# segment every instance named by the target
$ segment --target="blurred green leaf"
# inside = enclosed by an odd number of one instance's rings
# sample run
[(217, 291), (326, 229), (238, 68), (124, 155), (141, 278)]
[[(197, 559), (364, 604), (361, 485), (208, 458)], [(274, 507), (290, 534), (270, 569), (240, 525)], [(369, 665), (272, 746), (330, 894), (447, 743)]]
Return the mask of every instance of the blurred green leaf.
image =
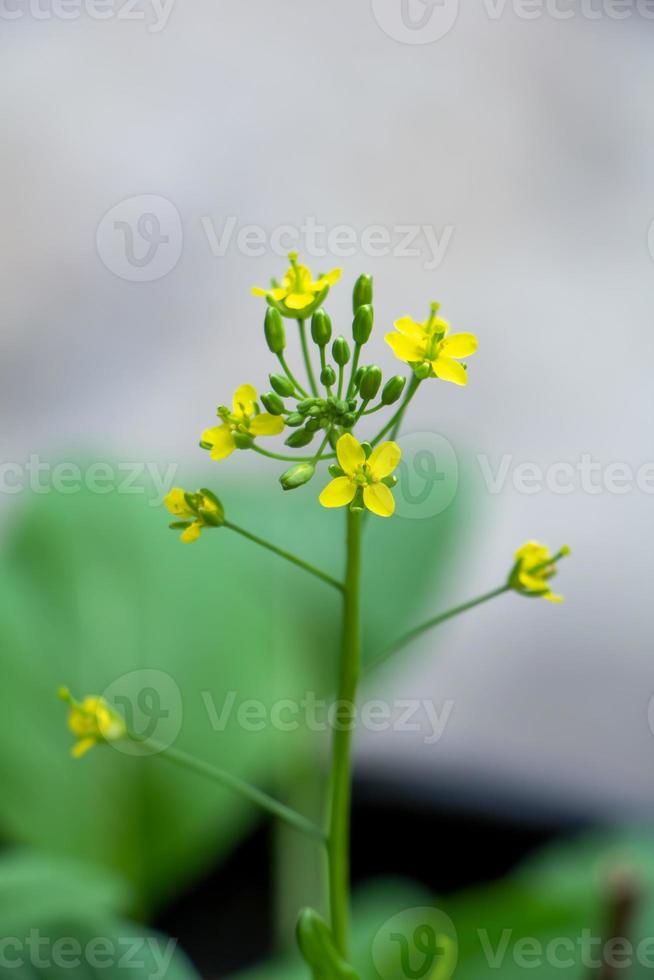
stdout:
[[(282, 794), (315, 747), (316, 737), (302, 725), (287, 733), (266, 723), (260, 729), (238, 713), (245, 700), (269, 706), (281, 698), (301, 702), (306, 691), (325, 698), (333, 689), (340, 622), (340, 596), (327, 586), (224, 529), (208, 530), (194, 546), (181, 545), (162, 507), (149, 507), (144, 495), (84, 494), (38, 496), (10, 523), (0, 571), (0, 655), (4, 681), (0, 697), (1, 780), (0, 832), (11, 841), (31, 843), (54, 853), (79, 857), (115, 870), (132, 882), (141, 911), (172, 893), (246, 833), (257, 815), (240, 799), (157, 758), (133, 758), (103, 746), (77, 762), (67, 755), (73, 740), (65, 726), (65, 711), (54, 695), (63, 682), (77, 694), (121, 691), (133, 699), (146, 679), (155, 699), (142, 705), (146, 715), (169, 712), (162, 729), (185, 750)], [(406, 629), (447, 568), (444, 560), (459, 539), (460, 498), (444, 515), (426, 520), (369, 521), (367, 533), (364, 630), (369, 648)], [(220, 493), (230, 519), (340, 576), (344, 515), (319, 508), (313, 486), (286, 495), (278, 491), (271, 474), (237, 482), (216, 465), (198, 479), (184, 479), (186, 487), (206, 485)], [(232, 701), (228, 720), (217, 731), (216, 718)]]

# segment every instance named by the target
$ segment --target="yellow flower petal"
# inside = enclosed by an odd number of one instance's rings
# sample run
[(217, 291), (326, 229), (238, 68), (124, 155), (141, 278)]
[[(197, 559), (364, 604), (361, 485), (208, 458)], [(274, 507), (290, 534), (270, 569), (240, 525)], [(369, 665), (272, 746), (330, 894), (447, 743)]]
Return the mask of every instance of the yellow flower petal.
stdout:
[(450, 357), (442, 355), (432, 362), (432, 367), (437, 377), (443, 380), (452, 382), (463, 387), (467, 384), (467, 373), (464, 367), (457, 361)]
[(82, 739), (71, 748), (71, 755), (75, 758), (80, 758), (96, 744), (96, 739), (88, 737), (88, 738)]
[(277, 302), (283, 300), (287, 293), (287, 289), (283, 287), (275, 287), (269, 291), (269, 295)]
[(257, 296), (266, 297), (269, 291), (263, 288), (255, 286), (251, 288), (251, 295)]
[(220, 426), (205, 430), (202, 435), (201, 442), (211, 445), (211, 458), (218, 461), (226, 458), (235, 450), (235, 445), (229, 424), (224, 424)]
[(380, 480), (390, 475), (395, 469), (399, 463), (401, 456), (401, 450), (397, 443), (391, 441), (387, 441), (375, 448), (368, 460), (368, 466), (373, 479)]
[(564, 597), (561, 595), (555, 594), (552, 592), (548, 592), (542, 597), (549, 601), (556, 603), (560, 603), (564, 601)]
[(415, 340), (421, 340), (425, 338), (426, 334), (425, 326), (419, 323), (409, 316), (405, 316), (395, 321), (394, 325), (397, 331), (405, 336)]
[(199, 521), (196, 521), (184, 530), (179, 539), (184, 543), (193, 543), (199, 538), (203, 527)]
[(281, 416), (277, 416), (267, 413), (264, 413), (254, 416), (251, 423), (249, 432), (254, 436), (263, 435), (275, 435), (281, 433), (284, 428), (284, 421)]
[(357, 469), (365, 463), (366, 457), (363, 449), (357, 439), (352, 435), (348, 433), (339, 438), (337, 443), (336, 450), (338, 461), (345, 474), (351, 477), (355, 475)]
[(334, 285), (340, 278), (342, 273), (342, 268), (336, 268), (322, 276), (320, 278), (317, 283), (321, 292), (326, 286)]
[(306, 293), (291, 293), (285, 297), (285, 304), (289, 309), (298, 310), (302, 310), (314, 302), (315, 297), (314, 293), (304, 292)]
[(450, 357), (462, 358), (473, 354), (477, 349), (478, 344), (476, 336), (471, 333), (459, 333), (443, 339), (441, 349), (444, 354)]
[(376, 483), (364, 487), (363, 494), (364, 505), (373, 513), (381, 517), (389, 517), (394, 513), (395, 507), (395, 502), (392, 494), (389, 488), (383, 483)]
[(164, 499), (164, 503), (170, 513), (175, 516), (188, 516), (194, 512), (189, 508), (185, 498), (185, 490), (178, 488), (173, 488)]
[(424, 344), (398, 333), (390, 333), (384, 336), (387, 343), (388, 343), (397, 358), (407, 363), (418, 362), (424, 360)]
[(233, 413), (241, 417), (246, 416), (250, 416), (254, 410), (254, 404), (257, 398), (257, 394), (256, 390), (252, 385), (244, 384), (239, 387), (234, 394), (233, 401)]
[(344, 506), (352, 502), (356, 492), (356, 485), (346, 476), (334, 478), (324, 489), (320, 495), (319, 501), (325, 508), (334, 508)]

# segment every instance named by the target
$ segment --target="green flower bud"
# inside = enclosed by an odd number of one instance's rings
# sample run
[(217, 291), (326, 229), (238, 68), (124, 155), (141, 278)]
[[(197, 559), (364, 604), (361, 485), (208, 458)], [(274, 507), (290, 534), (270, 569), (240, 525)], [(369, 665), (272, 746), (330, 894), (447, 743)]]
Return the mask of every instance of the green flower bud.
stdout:
[(274, 392), (261, 394), (260, 400), (269, 413), (276, 416), (282, 415), (285, 410), (285, 406), (281, 398)]
[(346, 401), (341, 399), (341, 400), (335, 399), (334, 406), (338, 414), (343, 414), (347, 412), (349, 408), (349, 403)]
[(330, 341), (332, 334), (332, 326), (330, 318), (324, 309), (320, 308), (313, 314), (311, 325), (311, 332), (314, 342), (321, 348), (326, 346)]
[(337, 478), (335, 477), (343, 476), (344, 472), (338, 464), (330, 464), (328, 467), (328, 471), (332, 477)]
[(323, 405), (322, 399), (310, 397), (300, 401), (297, 406), (297, 410), (301, 415), (306, 415)]
[(399, 399), (403, 392), (406, 382), (406, 377), (398, 375), (388, 380), (382, 391), (381, 401), (385, 405), (391, 405)]
[(304, 421), (304, 416), (297, 412), (293, 412), (287, 416), (286, 421), (286, 425), (290, 427), (296, 427), (302, 425)]
[(360, 366), (356, 371), (353, 378), (353, 385), (356, 390), (358, 390), (361, 382), (361, 380), (365, 371), (366, 370), (364, 366)]
[(361, 445), (367, 459), (372, 455), (373, 447), (371, 443), (365, 440)]
[(248, 434), (238, 431), (233, 431), (232, 437), (237, 448), (243, 450), (251, 448), (254, 442), (253, 437)]
[(348, 413), (341, 418), (341, 424), (346, 428), (351, 428), (354, 424), (356, 420), (356, 415), (353, 413)]
[(339, 336), (334, 342), (332, 346), (332, 355), (337, 365), (342, 366), (346, 365), (349, 362), (351, 354), (349, 345), (343, 336)]
[(355, 342), (360, 345), (365, 344), (369, 338), (372, 330), (374, 317), (372, 306), (366, 304), (361, 306), (356, 310), (353, 323), (353, 337)]
[(293, 466), (283, 473), (279, 480), (282, 487), (285, 491), (295, 489), (309, 482), (315, 474), (315, 465), (308, 462), (304, 462)]
[(292, 382), (285, 376), (277, 374), (270, 374), (269, 378), (271, 386), (276, 393), (282, 397), (291, 397), (294, 393), (295, 388)]
[(356, 313), (359, 307), (372, 304), (373, 298), (373, 277), (367, 274), (362, 274), (356, 281), (353, 292), (353, 313)]
[(301, 911), (297, 924), (296, 935), (299, 949), (312, 977), (333, 980), (359, 980), (359, 975), (347, 961), (343, 959), (337, 947), (332, 934), (327, 925), (313, 909), (307, 908)]
[(300, 448), (309, 444), (314, 438), (314, 432), (304, 427), (293, 432), (285, 441), (286, 445), (292, 448)]
[[(337, 443), (341, 433), (337, 429), (332, 428), (329, 433), (328, 437), (331, 448), (335, 450), (337, 445)], [(342, 475), (341, 473), (337, 475)]]
[(269, 306), (266, 312), (264, 326), (265, 335), (266, 341), (271, 352), (275, 354), (282, 353), (285, 348), (285, 331), (281, 315), (277, 309)]
[(210, 506), (201, 506), (197, 509), (199, 514), (207, 525), (218, 527), (223, 525), (225, 516), (223, 506), (215, 494), (207, 488), (202, 488), (199, 493), (204, 500), (201, 502)]
[(317, 418), (313, 417), (308, 419), (306, 423), (306, 427), (310, 432), (314, 432), (318, 431), (321, 427), (321, 421)]
[(380, 368), (375, 365), (370, 365), (365, 371), (361, 380), (359, 389), (361, 397), (366, 401), (374, 399), (378, 392), (382, 381), (382, 373)]
[(321, 372), (320, 379), (321, 383), (326, 386), (330, 386), (334, 384), (336, 380), (336, 375), (334, 369), (328, 364)]

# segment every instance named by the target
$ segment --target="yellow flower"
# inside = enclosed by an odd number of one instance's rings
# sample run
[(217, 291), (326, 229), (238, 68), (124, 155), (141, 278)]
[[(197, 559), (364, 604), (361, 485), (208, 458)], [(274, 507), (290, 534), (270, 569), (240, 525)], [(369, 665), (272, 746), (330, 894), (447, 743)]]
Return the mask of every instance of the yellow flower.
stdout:
[(68, 727), (78, 740), (71, 750), (73, 757), (79, 758), (96, 745), (103, 742), (111, 742), (125, 737), (127, 732), (124, 720), (109, 705), (102, 697), (93, 695), (85, 697), (82, 702), (77, 702), (72, 696), (67, 688), (60, 688), (59, 697), (69, 704)]
[(219, 414), (223, 420), (222, 425), (204, 430), (201, 439), (201, 445), (211, 450), (211, 459), (220, 460), (227, 458), (236, 449), (235, 432), (249, 437), (277, 435), (284, 430), (284, 419), (280, 416), (258, 412), (256, 402), (258, 394), (252, 385), (246, 384), (239, 387), (233, 396), (232, 411), (225, 407), (219, 408)]
[(385, 339), (398, 359), (415, 366), (428, 373), (422, 376), (433, 376), (463, 386), (467, 385), (467, 373), (465, 367), (457, 360), (473, 354), (477, 348), (477, 339), (473, 333), (460, 333), (449, 336), (449, 323), (437, 316), (438, 304), (432, 304), (430, 318), (423, 323), (419, 323), (407, 316), (396, 321), (394, 325), (398, 332), (386, 334)]
[(198, 539), (204, 527), (214, 527), (221, 526), (224, 522), (224, 511), (217, 497), (212, 493), (205, 489), (194, 494), (188, 493), (180, 488), (173, 488), (164, 499), (165, 506), (173, 516), (192, 519), (191, 523), (184, 520), (171, 524), (172, 529), (182, 529), (181, 540), (185, 543), (192, 543)]
[(548, 581), (557, 573), (556, 563), (559, 559), (570, 553), (570, 549), (566, 546), (562, 547), (557, 554), (552, 555), (548, 547), (535, 541), (527, 541), (515, 554), (515, 564), (509, 578), (509, 585), (521, 594), (533, 597), (541, 597), (549, 601), (558, 602), (563, 601), (563, 597), (552, 592)]
[(342, 270), (337, 268), (315, 280), (309, 268), (297, 262), (297, 253), (289, 253), (290, 266), (284, 278), (281, 286), (274, 286), (268, 290), (260, 287), (252, 287), (252, 295), (269, 297), (276, 303), (283, 303), (289, 310), (300, 311), (312, 305), (320, 294), (338, 281), (341, 275)]
[(322, 492), (319, 499), (322, 505), (329, 508), (345, 506), (351, 503), (360, 490), (362, 494), (363, 504), (372, 512), (381, 517), (391, 517), (395, 508), (395, 502), (390, 489), (385, 481), (393, 472), (399, 463), (401, 455), (400, 447), (394, 442), (385, 442), (374, 449), (368, 459), (363, 448), (354, 436), (348, 433), (340, 437), (336, 447), (337, 457), (343, 474), (332, 480)]

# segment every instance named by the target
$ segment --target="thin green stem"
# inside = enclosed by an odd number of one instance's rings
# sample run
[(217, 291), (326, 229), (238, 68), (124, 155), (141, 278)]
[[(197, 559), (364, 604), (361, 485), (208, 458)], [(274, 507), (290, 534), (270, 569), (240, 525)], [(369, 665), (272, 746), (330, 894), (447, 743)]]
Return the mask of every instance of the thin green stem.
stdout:
[(277, 356), (281, 366), (287, 377), (289, 379), (301, 396), (305, 397), (309, 397), (309, 394), (297, 380), (291, 371), (283, 354), (278, 352)]
[(511, 590), (510, 584), (505, 584), (500, 587), (453, 608), (426, 621), (404, 634), (377, 658), (366, 666), (366, 673), (384, 662), (394, 654), (418, 636), (448, 620), (507, 592)]
[(403, 416), (408, 406), (416, 393), (421, 382), (414, 376), (412, 379), (403, 401), (398, 410), (380, 432), (370, 441), (373, 446), (378, 444), (387, 432), (393, 430), (393, 437), (396, 436), (402, 421)]
[[(321, 372), (324, 372), (327, 366), (326, 357), (325, 347), (321, 345), (320, 350), (320, 354)], [(332, 386), (327, 384), (325, 386), (328, 396), (332, 396)]]
[(338, 378), (338, 382), (337, 397), (341, 400), (343, 392), (344, 376), (344, 372), (345, 366), (341, 364), (337, 366), (339, 371)]
[(318, 578), (342, 592), (344, 591), (344, 585), (336, 579), (309, 563), (297, 557), (284, 549), (280, 548), (250, 532), (231, 522), (226, 520), (223, 526), (232, 530), (249, 540), (268, 550)]
[(154, 750), (165, 759), (180, 767), (206, 777), (222, 786), (234, 791), (274, 817), (284, 822), (300, 832), (326, 844), (326, 836), (319, 827), (296, 811), (231, 773), (179, 750), (150, 739), (141, 739), (135, 736), (130, 736), (136, 742)]
[(355, 700), (360, 671), (361, 644), (360, 623), (361, 514), (347, 510), (347, 553), (341, 661), (338, 697), (338, 724), (334, 730), (331, 776), (331, 797), (329, 821), (329, 889), (331, 922), (335, 943), (342, 956), (348, 957), (348, 943), (350, 892), (350, 826), (352, 767), (352, 741), (355, 718)]
[(301, 319), (298, 321), (300, 336), (303, 357), (309, 382), (309, 386), (313, 395), (318, 396), (318, 389), (310, 357), (306, 333), (305, 321)]
[[(272, 459), (284, 462), (313, 462), (316, 456), (294, 456), (274, 453), (270, 451), (266, 450), (255, 444), (253, 444), (250, 449), (263, 456)], [(322, 459), (329, 459), (336, 458), (336, 454), (332, 453), (322, 457)]]

